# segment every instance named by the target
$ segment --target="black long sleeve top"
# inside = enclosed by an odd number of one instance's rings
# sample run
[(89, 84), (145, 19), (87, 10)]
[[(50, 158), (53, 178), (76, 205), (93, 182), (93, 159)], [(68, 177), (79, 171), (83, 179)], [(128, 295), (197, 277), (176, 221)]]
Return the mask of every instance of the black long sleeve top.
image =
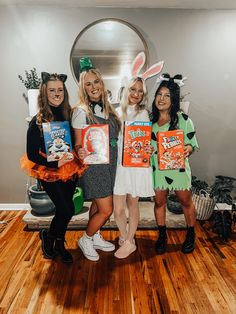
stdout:
[[(36, 163), (36, 164), (45, 166), (51, 168), (58, 168), (58, 161), (56, 161), (48, 162), (46, 158), (42, 156), (39, 152), (41, 151), (42, 153), (46, 154), (45, 144), (42, 130), (36, 123), (36, 117), (35, 115), (30, 122), (29, 127), (27, 133), (27, 149), (26, 147), (28, 159)], [(50, 106), (54, 117), (54, 121), (65, 121), (65, 118), (63, 117), (62, 110), (61, 106), (57, 107)]]

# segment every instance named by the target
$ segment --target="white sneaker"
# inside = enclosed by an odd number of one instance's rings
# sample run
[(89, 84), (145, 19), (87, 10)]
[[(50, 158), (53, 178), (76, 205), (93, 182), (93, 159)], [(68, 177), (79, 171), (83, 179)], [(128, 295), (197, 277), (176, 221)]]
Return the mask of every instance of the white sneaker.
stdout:
[(105, 240), (104, 240), (99, 231), (95, 233), (93, 237), (93, 245), (94, 249), (97, 249), (108, 252), (115, 250), (115, 245)]
[(83, 253), (86, 258), (92, 261), (97, 261), (99, 260), (99, 256), (95, 249), (94, 249), (92, 237), (91, 239), (87, 237), (85, 236), (87, 235), (83, 235), (78, 241), (78, 244), (81, 249)]

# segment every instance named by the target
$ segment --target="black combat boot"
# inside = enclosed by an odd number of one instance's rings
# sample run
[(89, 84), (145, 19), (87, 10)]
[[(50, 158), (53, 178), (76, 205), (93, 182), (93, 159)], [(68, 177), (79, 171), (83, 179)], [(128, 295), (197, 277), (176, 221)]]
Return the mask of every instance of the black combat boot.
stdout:
[(155, 247), (158, 255), (159, 254), (164, 254), (166, 252), (167, 242), (167, 238), (166, 227), (165, 225), (163, 226), (158, 226), (159, 234), (158, 238), (156, 242)]
[(186, 254), (189, 253), (190, 253), (194, 250), (195, 246), (195, 234), (194, 227), (189, 227), (187, 231), (186, 237), (184, 242), (182, 246), (182, 252)]
[(64, 243), (65, 243), (65, 239), (63, 238), (56, 238), (55, 246), (55, 250), (57, 254), (61, 257), (62, 261), (62, 262), (67, 263), (72, 263), (73, 261), (72, 255), (66, 249)]
[(43, 252), (46, 258), (52, 259), (54, 258), (56, 254), (54, 249), (55, 241), (55, 237), (51, 235), (49, 231), (45, 229), (42, 229), (39, 234), (41, 241), (42, 241), (41, 246)]

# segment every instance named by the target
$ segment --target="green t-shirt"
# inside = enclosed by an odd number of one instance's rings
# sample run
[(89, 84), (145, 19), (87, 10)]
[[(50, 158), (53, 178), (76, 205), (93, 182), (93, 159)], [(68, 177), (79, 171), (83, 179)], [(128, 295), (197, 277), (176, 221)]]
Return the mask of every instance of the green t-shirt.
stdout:
[[(159, 170), (158, 163), (158, 158), (156, 135), (160, 131), (168, 131), (169, 127), (169, 122), (161, 126), (156, 123), (153, 124), (152, 129), (152, 139), (151, 143), (155, 150), (155, 152), (151, 159), (151, 163), (153, 170), (153, 175), (154, 189), (167, 190), (165, 189), (174, 190), (182, 190), (191, 189), (191, 171), (188, 158), (185, 158), (185, 169), (171, 170)], [(199, 148), (196, 137), (195, 133), (195, 129), (192, 120), (185, 114), (179, 111), (178, 115), (179, 119), (178, 125), (178, 129), (184, 130), (184, 144), (186, 145), (190, 144), (194, 149)]]

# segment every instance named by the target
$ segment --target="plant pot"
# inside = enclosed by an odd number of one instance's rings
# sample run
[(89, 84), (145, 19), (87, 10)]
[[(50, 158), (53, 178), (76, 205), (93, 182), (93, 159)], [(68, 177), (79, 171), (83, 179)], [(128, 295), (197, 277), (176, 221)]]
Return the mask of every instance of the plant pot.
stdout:
[(28, 92), (28, 98), (29, 112), (29, 116), (31, 117), (35, 116), (38, 112), (38, 101), (39, 89), (29, 89)]
[(83, 191), (80, 187), (76, 187), (73, 197), (73, 201), (75, 208), (75, 215), (79, 214), (81, 211), (83, 207), (84, 201)]
[(169, 197), (168, 195), (167, 202), (167, 207), (169, 211), (175, 214), (183, 214), (183, 210), (179, 202), (176, 198), (175, 196), (170, 195)]
[(44, 190), (39, 190), (37, 189), (37, 185), (34, 185), (29, 187), (28, 192), (29, 202), (32, 209), (31, 213), (36, 216), (49, 216), (54, 214), (55, 212), (55, 207), (53, 203), (47, 194)]

